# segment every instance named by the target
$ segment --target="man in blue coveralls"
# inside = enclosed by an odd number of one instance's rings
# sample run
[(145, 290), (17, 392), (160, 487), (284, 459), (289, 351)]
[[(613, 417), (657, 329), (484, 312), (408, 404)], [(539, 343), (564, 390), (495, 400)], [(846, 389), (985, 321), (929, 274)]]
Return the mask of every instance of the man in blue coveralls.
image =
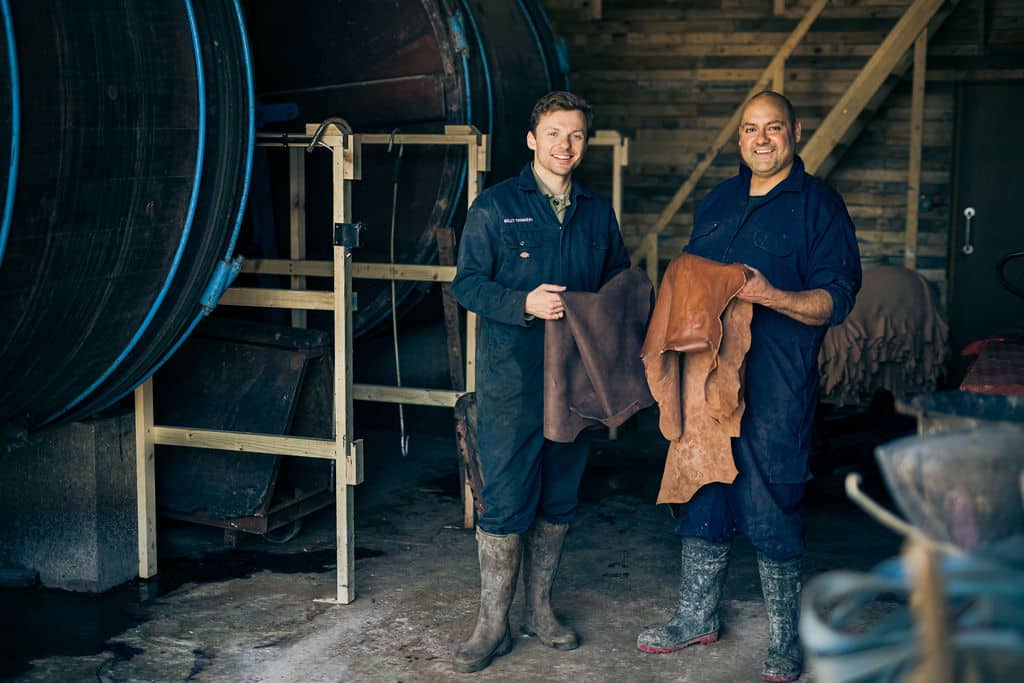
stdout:
[(534, 157), (517, 176), (483, 191), (468, 212), (452, 289), (460, 304), (481, 316), (477, 361), (477, 439), (483, 484), (481, 495), (484, 509), (476, 530), (481, 579), (479, 618), (471, 638), (457, 647), (452, 661), (455, 672), (479, 671), (512, 647), (508, 613), (522, 564), (526, 599), (526, 633), (555, 649), (571, 650), (580, 644), (576, 631), (555, 619), (549, 599), (568, 526), (576, 507), (578, 490), (588, 453), (585, 442), (555, 443), (543, 438), (544, 321), (560, 319), (564, 314), (560, 291), (595, 291), (630, 264), (610, 203), (571, 179), (583, 157), (592, 128), (592, 112), (585, 99), (561, 90), (543, 96), (534, 106), (525, 140)]
[(808, 473), (808, 457), (818, 381), (817, 357), (827, 326), (839, 324), (850, 312), (861, 283), (860, 257), (851, 219), (838, 192), (808, 173), (794, 151), (802, 132), (788, 98), (767, 90), (750, 99), (742, 112), (738, 142), (743, 162), (739, 174), (716, 187), (698, 207), (687, 252), (725, 263), (745, 263), (755, 272), (737, 297), (755, 304), (744, 380), (746, 409), (741, 422), (741, 436), (732, 440), (732, 452), (739, 474), (732, 484), (712, 483), (701, 488), (687, 504), (680, 506), (675, 531), (682, 536), (682, 563), (678, 605), (671, 621), (641, 631), (637, 648), (650, 653), (669, 653), (696, 643), (708, 644), (718, 639), (718, 611), (732, 536), (741, 532), (754, 544), (769, 621), (769, 648), (761, 676), (766, 681), (794, 681), (801, 675), (803, 663), (797, 632), (804, 527), (801, 506)]

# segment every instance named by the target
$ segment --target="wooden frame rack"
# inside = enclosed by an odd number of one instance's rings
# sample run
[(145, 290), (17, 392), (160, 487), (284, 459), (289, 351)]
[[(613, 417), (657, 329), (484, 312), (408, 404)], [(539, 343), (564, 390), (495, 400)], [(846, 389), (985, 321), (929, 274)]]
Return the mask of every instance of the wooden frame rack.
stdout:
[[(329, 132), (326, 125), (307, 125), (305, 135), (258, 134), (258, 146), (287, 150), (289, 157), (291, 259), (254, 259), (243, 263), (243, 273), (291, 275), (290, 289), (232, 287), (225, 292), (219, 303), (225, 305), (292, 309), (292, 325), (304, 327), (306, 310), (329, 310), (341, 313), (334, 316), (334, 439), (324, 439), (208, 430), (154, 424), (152, 379), (135, 390), (139, 576), (146, 579), (157, 574), (155, 480), (155, 445), (167, 445), (327, 459), (335, 462), (337, 575), (335, 596), (320, 601), (347, 605), (355, 599), (353, 487), (363, 482), (363, 443), (353, 436), (352, 401), (358, 400), (452, 407), (461, 395), (475, 390), (476, 315), (467, 311), (465, 386), (463, 391), (352, 383), (352, 278), (450, 283), (455, 277), (455, 266), (353, 263), (351, 253), (357, 242), (351, 226), (352, 181), (361, 179), (361, 156), (363, 144), (452, 145), (467, 147), (467, 206), (471, 205), (481, 190), (481, 173), (490, 170), (490, 138), (471, 126), (446, 126), (444, 134), (357, 134), (349, 131), (346, 123), (337, 121)], [(332, 154), (334, 244), (332, 261), (305, 260), (305, 156), (307, 150), (315, 146), (327, 148)], [(628, 165), (628, 141), (616, 131), (596, 131), (589, 144), (613, 148), (613, 206), (617, 216), (621, 216), (622, 168)], [(305, 290), (306, 277), (332, 277), (333, 291)], [(469, 529), (475, 524), (472, 496), (466, 481), (464, 491), (464, 524)]]

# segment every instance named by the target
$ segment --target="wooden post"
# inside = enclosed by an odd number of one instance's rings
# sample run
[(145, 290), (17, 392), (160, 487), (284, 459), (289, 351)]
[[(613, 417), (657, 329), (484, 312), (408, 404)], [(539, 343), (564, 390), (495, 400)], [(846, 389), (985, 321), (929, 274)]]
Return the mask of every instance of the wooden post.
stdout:
[[(472, 206), (481, 189), (481, 181), (480, 172), (490, 171), (490, 141), (488, 135), (478, 135), (476, 144), (469, 146), (467, 152), (469, 160), (467, 187), (467, 208)], [(467, 311), (466, 322), (467, 327), (466, 342), (466, 362), (465, 389), (467, 393), (475, 391), (475, 374), (478, 322), (476, 313)], [(475, 511), (469, 477), (464, 477), (462, 493), (463, 507), (463, 524), (465, 528), (473, 528), (475, 524)]]
[[(480, 190), (480, 179), (479, 174), (490, 170), (490, 139), (488, 135), (477, 134), (476, 145), (471, 145), (468, 150), (470, 160), (467, 187), (467, 208), (472, 206)], [(466, 322), (467, 327), (466, 344), (466, 365), (465, 388), (466, 392), (475, 391), (475, 366), (477, 335), (477, 317), (474, 313), (467, 311)], [(476, 128), (466, 127), (475, 132)]]
[(776, 16), (784, 14), (786, 10), (786, 0), (774, 0), (773, 7), (773, 11)]
[[(462, 351), (462, 345), (459, 321), (458, 305), (451, 291), (451, 286), (448, 282), (442, 285), (442, 300), (444, 312), (448, 351), (450, 380), (452, 389), (461, 391), (465, 386), (465, 368)], [(438, 249), (438, 261), (440, 265), (454, 266), (456, 261), (454, 231), (450, 226), (435, 228), (435, 237)]]
[(149, 379), (134, 391), (135, 417), (137, 520), (139, 577), (145, 579), (154, 576), (157, 572), (155, 481), (155, 452), (154, 429), (153, 380)]
[[(340, 243), (336, 234), (333, 250), (333, 284), (335, 303), (334, 322), (335, 374), (334, 380), (336, 532), (337, 565), (336, 578), (336, 600), (344, 605), (355, 600), (354, 561), (354, 490), (355, 448), (353, 444), (352, 385), (352, 298), (351, 247)], [(350, 181), (358, 164), (359, 146), (353, 135), (346, 135), (342, 147), (333, 146), (333, 219), (336, 227), (351, 221), (351, 202)]]
[[(293, 147), (288, 149), (289, 159), (290, 219), (290, 259), (297, 261), (306, 259), (306, 217), (305, 194), (305, 150), (300, 147)], [(292, 326), (298, 328), (305, 328), (307, 324), (307, 311), (303, 309), (291, 309), (291, 316)], [(296, 290), (304, 290), (306, 286), (306, 277), (301, 275), (291, 275), (290, 280), (290, 288)]]
[(613, 147), (613, 166), (612, 189), (612, 205), (616, 218), (619, 223), (621, 233), (623, 221), (622, 209), (623, 189), (623, 169), (629, 165), (629, 138), (619, 135), (617, 143)]
[(910, 130), (908, 177), (906, 201), (906, 216), (904, 266), (910, 269), (916, 268), (921, 182), (921, 159), (922, 151), (928, 32), (925, 28), (915, 40)]
[(776, 64), (772, 77), (772, 90), (780, 94), (784, 94), (785, 82), (785, 74), (786, 64), (783, 59)]

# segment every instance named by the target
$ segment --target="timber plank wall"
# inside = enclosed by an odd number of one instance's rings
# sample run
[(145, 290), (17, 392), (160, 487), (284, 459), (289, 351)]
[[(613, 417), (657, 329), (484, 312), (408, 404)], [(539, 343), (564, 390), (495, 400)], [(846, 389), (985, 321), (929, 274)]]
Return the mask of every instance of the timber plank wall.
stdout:
[[(812, 2), (809, 0), (571, 0), (543, 0), (557, 31), (569, 47), (571, 89), (587, 97), (595, 107), (597, 128), (614, 128), (633, 139), (624, 179), (623, 233), (630, 248), (636, 246)], [(945, 293), (951, 229), (957, 82), (1024, 80), (1024, 0), (961, 0), (929, 44), (921, 164), (921, 192), (929, 199), (919, 211), (917, 268)], [(843, 195), (856, 226), (864, 262), (904, 263), (912, 75), (910, 68), (827, 178)], [(831, 0), (785, 66), (784, 93), (794, 101), (806, 141), (909, 5), (911, 0)], [(691, 231), (694, 207), (714, 185), (735, 173), (740, 160), (734, 136), (660, 238), (662, 260), (677, 254)], [(584, 166), (581, 180), (606, 193), (610, 189), (604, 150), (594, 148)]]

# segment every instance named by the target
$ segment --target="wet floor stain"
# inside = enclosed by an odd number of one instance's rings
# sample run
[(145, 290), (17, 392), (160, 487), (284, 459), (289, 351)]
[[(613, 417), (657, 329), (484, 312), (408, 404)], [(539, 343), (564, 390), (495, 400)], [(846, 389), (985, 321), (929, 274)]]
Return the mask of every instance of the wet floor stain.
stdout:
[[(198, 557), (161, 559), (159, 575), (148, 581), (136, 580), (98, 595), (43, 588), (15, 589), (0, 589), (0, 678), (12, 677), (28, 671), (30, 660), (53, 656), (86, 656), (109, 652), (115, 659), (129, 660), (143, 651), (110, 639), (148, 619), (146, 604), (156, 598), (171, 592), (187, 583), (210, 583), (245, 577), (263, 571), (279, 573), (313, 573), (334, 572), (336, 565), (336, 553), (334, 548), (306, 553), (290, 554), (237, 550), (208, 553)], [(356, 546), (356, 560), (382, 556), (384, 551)], [(198, 675), (209, 659), (197, 653)]]

